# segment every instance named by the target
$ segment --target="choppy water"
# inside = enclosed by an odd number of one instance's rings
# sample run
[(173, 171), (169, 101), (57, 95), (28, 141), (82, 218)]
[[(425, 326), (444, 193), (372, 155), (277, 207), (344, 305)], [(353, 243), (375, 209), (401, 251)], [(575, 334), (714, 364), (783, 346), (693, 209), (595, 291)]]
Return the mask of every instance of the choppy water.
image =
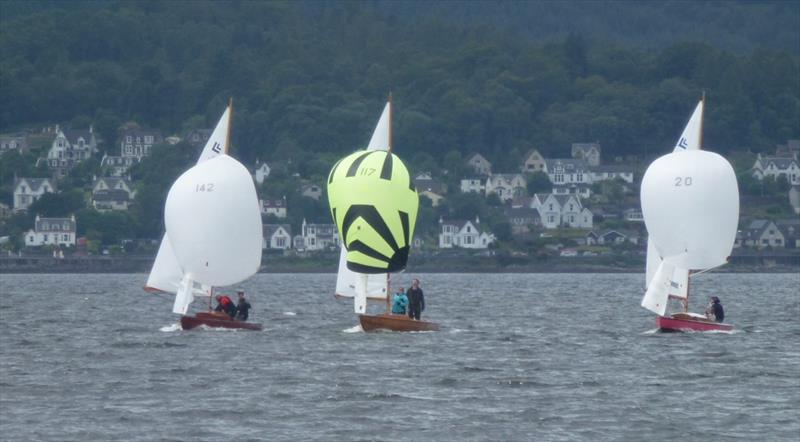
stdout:
[[(185, 332), (172, 325), (171, 300), (141, 292), (145, 275), (0, 275), (0, 440), (209, 440), (434, 440), (438, 441), (507, 440), (766, 440), (797, 440), (800, 429), (800, 275), (703, 275), (694, 285), (696, 311), (710, 294), (720, 295), (736, 333), (653, 334), (654, 317), (639, 307), (642, 275), (608, 274), (421, 275), (428, 305), (425, 316), (442, 324), (441, 333), (356, 333), (352, 304), (331, 298), (335, 275), (258, 275), (243, 285), (251, 294), (255, 320), (265, 323), (264, 332), (199, 330)], [(406, 286), (411, 275), (402, 275), (399, 282)]]

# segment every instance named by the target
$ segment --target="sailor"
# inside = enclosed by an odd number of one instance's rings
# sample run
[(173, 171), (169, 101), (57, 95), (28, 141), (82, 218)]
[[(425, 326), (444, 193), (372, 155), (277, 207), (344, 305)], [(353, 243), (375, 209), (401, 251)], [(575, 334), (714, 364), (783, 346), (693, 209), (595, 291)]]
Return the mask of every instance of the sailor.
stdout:
[(238, 298), (238, 303), (236, 319), (243, 321), (247, 321), (251, 307), (250, 303), (246, 300), (244, 290), (237, 290)]
[(419, 280), (415, 278), (412, 281), (412, 287), (408, 289), (406, 295), (408, 299), (409, 305), (408, 313), (409, 317), (418, 320), (420, 319), (421, 313), (425, 308), (425, 301), (423, 292), (419, 285)]
[(404, 290), (403, 287), (399, 287), (398, 291), (393, 295), (392, 314), (398, 314), (405, 315), (407, 311), (407, 307), (409, 302)]
[(231, 299), (226, 295), (218, 295), (216, 297), (217, 305), (213, 311), (220, 312), (224, 312), (232, 319), (236, 316), (237, 308)]
[(719, 298), (715, 296), (710, 298), (710, 302), (705, 312), (707, 319), (713, 314), (716, 322), (723, 322), (724, 318), (724, 310)]

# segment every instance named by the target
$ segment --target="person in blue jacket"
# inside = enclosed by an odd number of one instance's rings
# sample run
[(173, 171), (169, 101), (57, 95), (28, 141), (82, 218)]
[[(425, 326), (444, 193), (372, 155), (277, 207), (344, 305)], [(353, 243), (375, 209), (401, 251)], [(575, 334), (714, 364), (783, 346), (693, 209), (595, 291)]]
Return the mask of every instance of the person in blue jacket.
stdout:
[(392, 310), (391, 309), (392, 314), (400, 314), (405, 315), (407, 310), (408, 302), (408, 298), (405, 293), (403, 287), (399, 287), (397, 292), (393, 295)]

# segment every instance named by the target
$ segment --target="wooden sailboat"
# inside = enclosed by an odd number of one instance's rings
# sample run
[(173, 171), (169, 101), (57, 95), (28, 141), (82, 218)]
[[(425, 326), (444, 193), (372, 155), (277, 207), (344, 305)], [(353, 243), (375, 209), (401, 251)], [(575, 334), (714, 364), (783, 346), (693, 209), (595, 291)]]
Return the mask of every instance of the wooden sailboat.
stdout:
[[(727, 160), (718, 154), (702, 150), (702, 124), (705, 100), (701, 99), (673, 151), (657, 159), (649, 166), (642, 179), (641, 202), (645, 224), (649, 233), (646, 272), (646, 291), (641, 304), (658, 315), (656, 321), (658, 328), (665, 331), (730, 331), (733, 325), (713, 321), (704, 315), (689, 312), (689, 278), (725, 264), (730, 256), (738, 226), (739, 208), (738, 186), (733, 168)], [(666, 310), (669, 299), (677, 299), (683, 303), (683, 311), (666, 316)]]
[[(144, 290), (176, 294), (172, 312), (180, 314), (183, 330), (200, 326), (261, 330), (262, 325), (229, 319), (227, 315), (209, 311), (214, 287), (236, 284), (255, 274), (260, 267), (262, 234), (261, 219), (255, 187), (248, 171), (242, 164), (228, 155), (232, 104), (229, 104), (211, 135), (196, 164), (181, 175), (172, 185), (165, 204), (165, 219), (166, 231)], [(199, 313), (195, 316), (187, 316), (188, 308), (195, 298), (208, 296), (209, 312)]]
[[(328, 193), (332, 216), (340, 232), (341, 250), (336, 292), (337, 297), (352, 297), (363, 330), (419, 331), (438, 330), (438, 324), (391, 313), (390, 274), (405, 268), (413, 234), (419, 202), (410, 174), (400, 159), (391, 152), (391, 132), (392, 104), (390, 96), (366, 150), (356, 152), (342, 159), (333, 167), (328, 180)], [(386, 302), (386, 312), (376, 315), (366, 314), (367, 300)]]

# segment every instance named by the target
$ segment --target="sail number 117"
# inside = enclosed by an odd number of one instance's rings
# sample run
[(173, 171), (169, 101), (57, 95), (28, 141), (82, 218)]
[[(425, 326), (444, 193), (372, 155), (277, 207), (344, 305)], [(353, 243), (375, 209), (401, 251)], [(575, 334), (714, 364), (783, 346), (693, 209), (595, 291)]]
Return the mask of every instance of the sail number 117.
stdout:
[(675, 177), (674, 179), (675, 181), (674, 185), (675, 187), (686, 186), (691, 186), (692, 184), (692, 179), (691, 175), (686, 177)]

